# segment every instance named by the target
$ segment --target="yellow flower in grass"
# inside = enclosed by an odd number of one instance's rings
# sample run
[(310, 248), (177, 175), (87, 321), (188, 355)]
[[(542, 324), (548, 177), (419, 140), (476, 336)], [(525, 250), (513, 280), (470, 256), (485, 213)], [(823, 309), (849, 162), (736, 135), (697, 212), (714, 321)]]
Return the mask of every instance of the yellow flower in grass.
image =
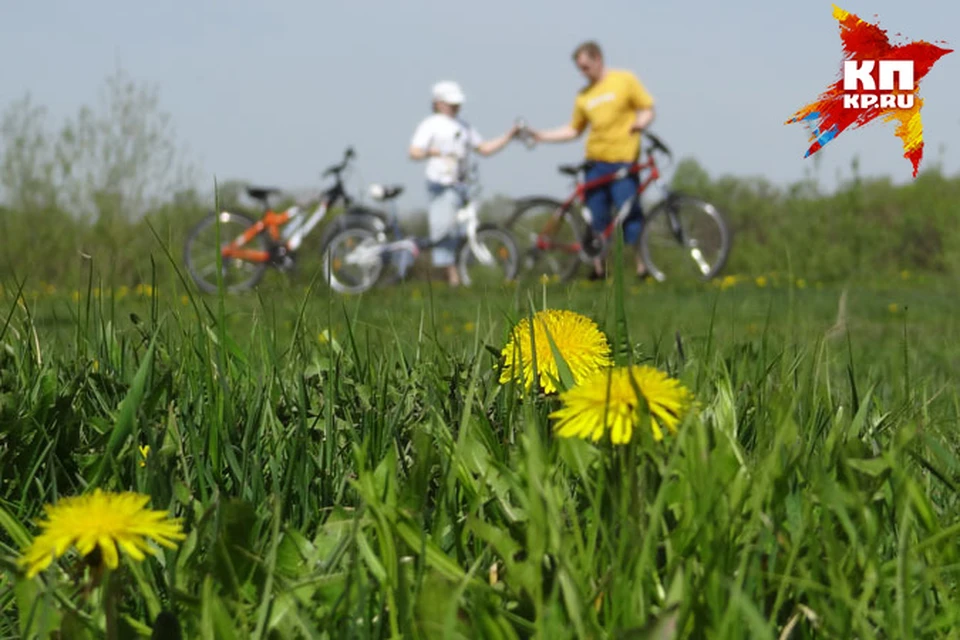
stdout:
[(148, 543), (148, 538), (167, 548), (176, 548), (174, 541), (185, 539), (179, 521), (168, 519), (167, 512), (145, 509), (149, 496), (132, 492), (106, 493), (98, 489), (91, 494), (65, 498), (54, 505), (45, 506), (47, 521), (39, 523), (43, 531), (25, 550), (18, 563), (27, 568), (27, 577), (32, 578), (73, 547), (84, 557), (98, 548), (103, 562), (110, 570), (118, 567), (120, 549), (135, 560), (142, 561), (145, 557), (144, 552), (157, 553)]
[(611, 349), (606, 337), (592, 319), (572, 311), (548, 309), (539, 311), (533, 317), (534, 329), (532, 346), (529, 318), (524, 318), (515, 326), (507, 343), (501, 352), (504, 362), (499, 381), (504, 384), (512, 379), (522, 381), (523, 392), (529, 392), (534, 383), (533, 347), (535, 347), (536, 363), (540, 386), (547, 394), (558, 391), (551, 377), (559, 380), (559, 370), (547, 334), (552, 338), (557, 349), (568, 366), (576, 383), (588, 375), (612, 364), (610, 357)]
[(644, 365), (611, 368), (593, 373), (573, 388), (559, 395), (564, 405), (549, 416), (556, 421), (555, 430), (559, 437), (577, 437), (598, 442), (608, 431), (612, 444), (625, 444), (631, 442), (635, 428), (646, 426), (640, 423), (644, 401), (648, 408), (651, 430), (656, 441), (662, 441), (664, 429), (676, 434), (677, 426), (692, 403), (692, 393), (677, 380), (656, 368)]

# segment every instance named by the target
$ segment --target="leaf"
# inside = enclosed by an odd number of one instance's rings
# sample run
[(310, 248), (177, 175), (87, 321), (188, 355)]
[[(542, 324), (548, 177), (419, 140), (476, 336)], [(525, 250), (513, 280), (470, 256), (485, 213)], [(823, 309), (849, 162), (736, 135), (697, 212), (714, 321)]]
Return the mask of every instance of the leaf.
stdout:
[(846, 459), (846, 463), (854, 469), (873, 477), (877, 477), (891, 469), (889, 463), (885, 458), (878, 457), (876, 458), (850, 458)]
[(20, 638), (48, 638), (61, 624), (61, 608), (51, 593), (42, 589), (37, 578), (29, 579), (20, 577), (15, 581), (14, 591), (19, 617)]
[(147, 377), (152, 368), (158, 327), (152, 338), (146, 354), (135, 376), (132, 384), (120, 405), (120, 411), (101, 463), (98, 468), (90, 485), (95, 486), (99, 484), (107, 467), (115, 457), (118, 450), (126, 441), (132, 430), (137, 411), (143, 398)]
[(201, 637), (205, 640), (229, 640), (239, 638), (229, 613), (219, 596), (214, 591), (214, 584), (212, 576), (207, 575), (203, 583), (201, 601)]
[(558, 349), (554, 340), (548, 328), (544, 325), (544, 331), (556, 363), (561, 385), (561, 390), (568, 390), (575, 385), (575, 381), (571, 371), (568, 365)]
[(60, 636), (66, 640), (86, 640), (91, 638), (88, 628), (84, 625), (82, 621), (76, 613), (72, 611), (65, 611), (63, 617), (60, 627)]
[(677, 626), (679, 614), (679, 607), (675, 606), (650, 623), (642, 627), (637, 628), (627, 629), (613, 636), (615, 638), (619, 640), (673, 640), (678, 637), (678, 631)]
[(28, 546), (31, 542), (32, 538), (26, 529), (21, 525), (19, 521), (15, 518), (0, 505), (0, 525), (8, 534), (13, 541), (22, 549)]

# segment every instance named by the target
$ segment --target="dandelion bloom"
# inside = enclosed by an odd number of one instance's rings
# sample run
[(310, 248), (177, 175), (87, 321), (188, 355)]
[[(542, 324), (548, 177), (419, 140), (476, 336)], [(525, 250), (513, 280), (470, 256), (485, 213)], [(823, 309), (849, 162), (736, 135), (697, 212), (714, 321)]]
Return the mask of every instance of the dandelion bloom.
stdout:
[(535, 328), (532, 345), (529, 318), (524, 318), (517, 324), (501, 354), (505, 360), (499, 382), (521, 379), (523, 391), (529, 391), (534, 383), (533, 355), (532, 348), (534, 345), (540, 387), (548, 394), (557, 391), (553, 378), (559, 379), (559, 370), (547, 336), (548, 332), (561, 356), (568, 366), (576, 383), (588, 375), (612, 364), (610, 357), (611, 349), (607, 340), (594, 321), (573, 311), (548, 309), (537, 312), (533, 318)]
[(577, 437), (598, 442), (609, 429), (612, 444), (624, 444), (631, 441), (635, 429), (640, 426), (641, 402), (634, 387), (634, 382), (648, 408), (651, 428), (655, 440), (662, 441), (664, 428), (676, 434), (678, 424), (692, 403), (692, 394), (680, 382), (654, 367), (636, 364), (636, 366), (611, 368), (593, 373), (573, 388), (559, 395), (565, 405), (549, 415), (556, 420), (555, 430), (559, 437)]
[(145, 558), (144, 551), (155, 552), (148, 544), (148, 537), (167, 548), (175, 548), (173, 541), (185, 539), (179, 521), (167, 519), (167, 512), (145, 509), (149, 496), (131, 492), (105, 493), (98, 489), (91, 494), (65, 498), (54, 505), (45, 506), (47, 521), (39, 523), (44, 532), (36, 537), (17, 562), (27, 568), (27, 577), (32, 578), (51, 564), (54, 559), (64, 555), (72, 545), (84, 556), (99, 548), (102, 559), (108, 568), (115, 569), (119, 563), (118, 548), (139, 562)]

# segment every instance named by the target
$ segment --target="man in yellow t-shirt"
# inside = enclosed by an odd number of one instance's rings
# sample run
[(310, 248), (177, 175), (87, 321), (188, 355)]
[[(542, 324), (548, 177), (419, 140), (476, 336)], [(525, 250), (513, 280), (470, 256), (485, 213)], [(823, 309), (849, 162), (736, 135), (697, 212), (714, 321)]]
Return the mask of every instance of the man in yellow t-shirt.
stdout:
[[(546, 131), (531, 131), (536, 142), (565, 142), (578, 138), (589, 125), (590, 131), (586, 141), (586, 160), (591, 163), (585, 174), (585, 180), (593, 180), (629, 166), (638, 160), (640, 148), (640, 131), (648, 127), (654, 119), (654, 100), (639, 79), (630, 71), (605, 68), (602, 51), (596, 42), (589, 41), (577, 46), (572, 58), (589, 83), (576, 96), (571, 122), (566, 125)], [(591, 213), (593, 231), (601, 233), (611, 221), (611, 206), (617, 211), (636, 193), (639, 183), (635, 174), (588, 191), (585, 197), (585, 204)], [(624, 241), (631, 245), (638, 239), (642, 222), (642, 213), (639, 198), (635, 198), (633, 209), (624, 224)], [(596, 260), (593, 278), (604, 278), (605, 274), (601, 261)], [(646, 276), (646, 268), (637, 256), (637, 274)]]

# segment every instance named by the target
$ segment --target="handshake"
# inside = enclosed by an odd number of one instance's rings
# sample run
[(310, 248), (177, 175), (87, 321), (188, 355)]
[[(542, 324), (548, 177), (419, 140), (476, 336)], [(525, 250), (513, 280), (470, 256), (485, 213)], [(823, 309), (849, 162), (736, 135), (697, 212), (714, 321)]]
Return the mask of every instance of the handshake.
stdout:
[(509, 139), (518, 138), (531, 150), (541, 140), (539, 132), (529, 127), (523, 118), (518, 118), (508, 133)]

